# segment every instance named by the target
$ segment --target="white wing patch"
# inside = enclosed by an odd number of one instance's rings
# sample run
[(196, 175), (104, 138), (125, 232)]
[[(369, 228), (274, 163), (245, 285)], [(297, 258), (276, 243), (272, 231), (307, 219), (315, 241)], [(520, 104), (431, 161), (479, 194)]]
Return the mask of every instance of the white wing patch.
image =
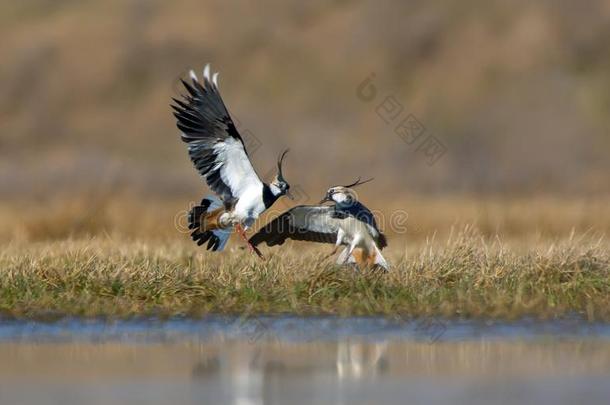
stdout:
[(296, 207), (291, 210), (292, 217), (291, 219), (294, 226), (314, 232), (323, 233), (334, 233), (339, 231), (339, 219), (334, 218), (330, 215), (328, 207), (318, 207), (304, 206), (302, 207)]
[(217, 165), (220, 166), (220, 176), (223, 182), (231, 189), (231, 193), (238, 199), (244, 194), (248, 188), (253, 187), (262, 190), (263, 185), (256, 173), (240, 141), (232, 138), (227, 138), (225, 141), (215, 144), (213, 148), (217, 155)]

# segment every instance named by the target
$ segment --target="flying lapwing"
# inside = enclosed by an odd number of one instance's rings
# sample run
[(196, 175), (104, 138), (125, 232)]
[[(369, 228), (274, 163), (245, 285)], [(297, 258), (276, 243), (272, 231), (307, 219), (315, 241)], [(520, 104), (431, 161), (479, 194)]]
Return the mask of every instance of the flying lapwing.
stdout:
[(216, 196), (205, 197), (199, 205), (190, 210), (188, 218), (192, 239), (200, 246), (207, 242), (207, 250), (223, 251), (233, 227), (246, 242), (250, 250), (262, 257), (259, 251), (248, 242), (245, 232), (266, 209), (270, 207), (280, 197), (284, 195), (291, 197), (289, 191), (290, 186), (283, 177), (282, 168), (283, 160), (288, 150), (283, 151), (277, 162), (277, 174), (269, 184), (263, 182), (255, 171), (250, 161), (244, 142), (228, 112), (219, 92), (218, 83), (218, 73), (210, 74), (210, 64), (203, 69), (203, 77), (200, 82), (195, 73), (190, 71), (190, 82), (180, 79), (187, 92), (179, 99), (173, 98), (173, 108), (182, 141), (188, 144), (188, 153), (194, 165)]
[[(388, 271), (389, 267), (380, 250), (387, 246), (386, 238), (378, 229), (374, 216), (368, 208), (358, 201), (353, 188), (369, 181), (358, 181), (346, 186), (336, 186), (329, 188), (325, 196), (318, 205), (300, 205), (290, 209), (268, 223), (250, 238), (250, 243), (255, 247), (264, 241), (269, 246), (281, 245), (288, 239), (335, 244), (334, 250), (327, 256), (333, 256), (341, 245), (347, 246), (337, 258), (337, 264), (355, 263), (361, 268), (371, 267), (378, 265)], [(322, 205), (328, 201), (333, 201), (334, 205)]]

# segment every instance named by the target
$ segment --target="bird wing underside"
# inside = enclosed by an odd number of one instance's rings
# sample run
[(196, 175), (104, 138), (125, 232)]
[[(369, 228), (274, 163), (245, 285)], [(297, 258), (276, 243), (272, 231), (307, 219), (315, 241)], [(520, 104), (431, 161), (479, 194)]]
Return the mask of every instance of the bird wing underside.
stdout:
[(209, 64), (204, 71), (203, 77), (200, 82), (192, 71), (190, 82), (181, 80), (187, 92), (181, 99), (174, 99), (173, 109), (177, 122), (177, 126), (182, 133), (182, 140), (188, 144), (188, 149), (191, 160), (198, 171), (204, 178), (209, 187), (228, 205), (238, 200), (249, 187), (262, 187), (262, 183), (255, 171), (249, 159), (242, 138), (236, 128), (228, 112), (220, 95), (215, 74), (210, 80)]
[(255, 246), (263, 242), (269, 246), (282, 245), (287, 239), (334, 244), (336, 241), (339, 228), (338, 221), (341, 221), (333, 216), (334, 208), (325, 206), (297, 206), (285, 212), (268, 223), (253, 236), (249, 241)]

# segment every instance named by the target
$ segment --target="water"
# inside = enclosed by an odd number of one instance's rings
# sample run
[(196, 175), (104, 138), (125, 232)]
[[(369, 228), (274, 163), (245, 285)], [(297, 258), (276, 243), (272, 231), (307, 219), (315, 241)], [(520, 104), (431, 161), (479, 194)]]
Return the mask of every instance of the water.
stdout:
[(509, 323), (433, 319), (414, 321), (374, 317), (354, 318), (315, 317), (236, 317), (214, 316), (199, 320), (176, 318), (165, 321), (146, 319), (119, 321), (64, 319), (56, 322), (0, 321), (0, 404), (288, 404), (366, 404), (389, 403), (439, 404), (538, 403), (543, 404), (610, 403), (610, 325), (588, 323), (577, 318), (541, 322), (530, 319)]

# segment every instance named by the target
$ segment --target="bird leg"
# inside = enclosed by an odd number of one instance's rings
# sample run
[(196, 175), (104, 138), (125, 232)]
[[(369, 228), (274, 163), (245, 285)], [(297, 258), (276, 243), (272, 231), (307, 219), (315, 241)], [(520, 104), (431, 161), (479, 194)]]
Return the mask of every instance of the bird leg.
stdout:
[(326, 259), (336, 254), (337, 251), (339, 247), (342, 243), (344, 235), (344, 231), (341, 229), (339, 229), (336, 242), (332, 251), (328, 255), (323, 258)]
[(259, 258), (263, 260), (264, 260), (264, 257), (258, 248), (257, 248), (250, 243), (246, 235), (244, 230), (241, 225), (242, 224), (237, 224), (236, 223), (235, 228), (238, 233), (246, 243), (250, 252), (255, 253), (256, 253)]
[[(353, 254), (354, 259), (359, 266), (359, 260), (358, 260), (361, 255), (359, 257), (357, 256), (355, 251), (358, 245), (360, 244), (361, 240), (358, 236), (354, 237), (349, 246), (349, 247), (342, 264), (344, 265), (348, 264), (349, 261)], [(362, 249), (358, 248), (359, 253), (361, 254)]]
[(354, 251), (356, 244), (354, 243), (352, 243), (349, 248), (349, 251), (348, 251), (342, 264), (344, 265), (348, 263), (350, 257)]

